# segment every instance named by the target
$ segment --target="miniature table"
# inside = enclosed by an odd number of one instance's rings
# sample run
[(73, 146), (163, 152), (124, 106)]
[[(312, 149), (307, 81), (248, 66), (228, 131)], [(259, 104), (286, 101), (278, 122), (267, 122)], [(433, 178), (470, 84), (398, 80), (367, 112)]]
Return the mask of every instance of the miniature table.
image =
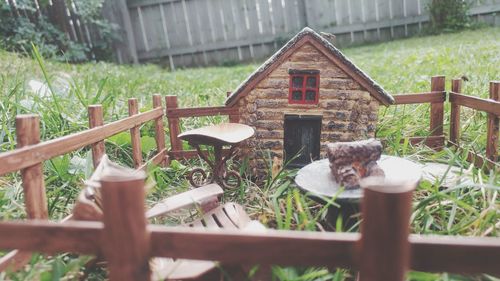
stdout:
[[(344, 221), (349, 220), (352, 215), (359, 212), (359, 202), (363, 195), (362, 188), (341, 190), (339, 185), (336, 181), (331, 172), (328, 159), (324, 159), (315, 161), (299, 170), (295, 179), (295, 183), (310, 196), (317, 201), (324, 202), (323, 198), (336, 198), (335, 202), (340, 205), (340, 210), (334, 207), (329, 209), (329, 217), (334, 219), (339, 215), (339, 211), (342, 211), (342, 215), (345, 219)], [(419, 181), (422, 176), (421, 165), (405, 159), (398, 157), (382, 155), (377, 162), (384, 172), (387, 179), (397, 181)]]
[[(189, 180), (192, 185), (196, 187), (215, 182), (227, 188), (234, 188), (239, 186), (241, 182), (241, 177), (238, 172), (226, 169), (226, 162), (236, 154), (236, 149), (241, 142), (253, 136), (254, 132), (253, 128), (243, 124), (233, 123), (224, 123), (215, 125), (208, 126), (188, 131), (177, 136), (181, 139), (186, 141), (197, 150), (198, 155), (210, 166), (211, 171), (208, 175), (202, 168), (194, 168), (189, 174)], [(210, 160), (208, 156), (201, 150), (200, 145), (213, 146), (214, 161)], [(223, 146), (230, 146), (226, 155), (223, 156)]]

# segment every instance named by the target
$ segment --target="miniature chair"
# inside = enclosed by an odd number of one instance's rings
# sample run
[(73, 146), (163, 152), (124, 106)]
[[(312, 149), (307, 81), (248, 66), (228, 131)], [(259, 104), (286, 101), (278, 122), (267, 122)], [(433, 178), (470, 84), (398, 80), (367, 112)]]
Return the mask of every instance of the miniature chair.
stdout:
[[(264, 226), (256, 221), (252, 221), (248, 215), (241, 206), (235, 203), (228, 203), (218, 207), (218, 197), (223, 194), (222, 188), (216, 184), (209, 184), (167, 198), (158, 203), (146, 212), (146, 217), (151, 218), (194, 205), (199, 205), (204, 213), (203, 217), (187, 225), (191, 227), (198, 227), (232, 229), (242, 229), (256, 231), (266, 230)], [(100, 178), (105, 173), (119, 175), (125, 173), (143, 173), (143, 171), (131, 169), (111, 162), (105, 154), (90, 179), (85, 182), (86, 187), (80, 194), (74, 207), (72, 219), (91, 221), (102, 220), (102, 211), (100, 187)], [(152, 280), (210, 280), (217, 279), (220, 274), (217, 262), (166, 258), (155, 258), (150, 261), (153, 273)]]

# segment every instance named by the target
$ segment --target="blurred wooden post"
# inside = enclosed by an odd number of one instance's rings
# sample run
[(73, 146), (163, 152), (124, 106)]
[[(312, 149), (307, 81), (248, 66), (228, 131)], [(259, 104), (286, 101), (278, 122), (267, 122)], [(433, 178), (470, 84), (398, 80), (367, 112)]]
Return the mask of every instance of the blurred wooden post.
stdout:
[[(38, 163), (30, 167), (21, 170), (22, 182), (24, 194), (24, 198), (27, 215), (29, 219), (48, 219), (48, 214), (47, 201), (43, 175), (43, 167), (42, 163)], [(19, 148), (40, 143), (39, 117), (36, 115), (20, 115), (16, 117), (16, 121), (17, 147)]]
[[(497, 149), (499, 137), (499, 117), (494, 114), (490, 113), (488, 114), (487, 133), (486, 156), (486, 158), (494, 162), (497, 162), (498, 154), (498, 149)], [(500, 81), (492, 81), (490, 83), (489, 98), (495, 101), (500, 101)]]
[[(163, 120), (163, 116), (160, 117), (156, 119), (155, 120), (155, 139), (157, 147), (157, 154), (165, 149), (165, 134)], [(154, 94), (153, 97), (153, 108), (162, 108), (162, 112), (163, 111), (161, 95), (159, 94)], [(161, 166), (165, 166), (168, 164), (168, 160), (166, 152), (163, 152), (163, 160), (158, 164)]]
[(177, 96), (171, 95), (169, 95), (165, 97), (166, 103), (167, 117), (169, 125), (169, 129), (171, 148), (172, 151), (181, 151), (182, 149), (182, 145), (181, 141), (177, 137), (180, 133), (180, 127), (179, 118), (177, 117), (170, 117), (168, 111), (171, 109), (178, 109)]
[(362, 212), (363, 220), (361, 225), (360, 256), (360, 281), (400, 281), (405, 280), (405, 273), (409, 269), (410, 261), (409, 224), (411, 212), (411, 205), (412, 193), (417, 183), (396, 184), (383, 182), (371, 182), (363, 186), (364, 192), (362, 204)]
[[(89, 127), (94, 128), (103, 125), (103, 111), (101, 105), (88, 105)], [(104, 141), (100, 141), (91, 145), (92, 149), (92, 156), (94, 168), (97, 167), (102, 157), (105, 153), (105, 148)]]
[[(444, 102), (435, 102), (431, 103), (430, 122), (430, 132), (431, 136), (443, 136), (444, 110)], [(445, 92), (445, 76), (435, 76), (431, 78), (431, 92)], [(439, 146), (432, 147), (437, 150), (441, 150), (444, 143)]]
[[(132, 148), (132, 154), (135, 168), (141, 167), (142, 163), (142, 155), (140, 135), (140, 126), (136, 126), (130, 129)], [(132, 116), (138, 114), (138, 102), (136, 98), (131, 98), (128, 100), (128, 104), (129, 116)]]
[[(451, 102), (450, 123), (450, 142), (453, 144), (459, 144), (460, 122), (460, 105), (456, 104), (455, 102)], [(451, 92), (456, 93), (461, 93), (462, 89), (462, 80), (460, 79), (453, 79), (452, 81), (451, 88)]]
[[(24, 199), (27, 216), (30, 219), (49, 219), (46, 194), (43, 175), (43, 167), (42, 163), (38, 163), (22, 170), (21, 171), (22, 183), (24, 195)], [(17, 115), (16, 121), (17, 149), (39, 143), (40, 141), (39, 116), (35, 115)], [(32, 256), (30, 252), (14, 250), (8, 253), (0, 259), (0, 271), (9, 270), (16, 271), (29, 262)]]
[(104, 175), (102, 180), (103, 218), (104, 225), (103, 242), (103, 252), (108, 264), (110, 280), (120, 281), (135, 280), (150, 280), (149, 255), (150, 257), (150, 234), (147, 229), (147, 221), (145, 217), (145, 211), (144, 202), (145, 198), (144, 185), (145, 175), (143, 171), (139, 171), (131, 175), (126, 174), (114, 175)]
[[(229, 117), (229, 122), (232, 123), (239, 123), (239, 115), (234, 114), (230, 114)], [(227, 96), (228, 98), (231, 94), (231, 92), (227, 92)]]

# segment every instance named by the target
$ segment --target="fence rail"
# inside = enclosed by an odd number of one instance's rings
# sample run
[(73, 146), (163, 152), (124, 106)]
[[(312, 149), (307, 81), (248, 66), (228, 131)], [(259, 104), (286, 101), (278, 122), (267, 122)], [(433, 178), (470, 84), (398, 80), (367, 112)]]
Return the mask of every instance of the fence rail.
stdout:
[(460, 79), (452, 80), (452, 88), (449, 94), (449, 100), (451, 104), (450, 123), (450, 144), (459, 148), (460, 124), (460, 107), (463, 106), (488, 113), (487, 121), (486, 153), (485, 157), (472, 152), (468, 152), (468, 160), (476, 164), (476, 166), (488, 168), (489, 169), (494, 168), (500, 170), (500, 167), (498, 163), (498, 152), (499, 130), (500, 123), (499, 119), (500, 115), (500, 81), (491, 81), (489, 89), (489, 99), (485, 99), (476, 97), (469, 96), (460, 93), (462, 88), (461, 81)]
[(103, 205), (105, 217), (103, 222), (69, 222), (60, 224), (44, 221), (16, 222), (0, 222), (0, 248), (5, 249), (17, 248), (26, 251), (35, 251), (44, 253), (71, 252), (103, 256), (108, 262), (110, 280), (150, 280), (149, 258), (154, 257), (164, 257), (219, 261), (234, 264), (263, 264), (344, 267), (360, 270), (360, 280), (404, 280), (405, 273), (409, 268), (425, 271), (444, 271), (455, 273), (475, 274), (479, 273), (500, 274), (497, 262), (500, 258), (500, 241), (494, 238), (436, 237), (420, 235), (409, 235), (409, 228), (412, 192), (417, 183), (408, 183), (400, 185), (371, 185), (364, 188), (361, 234), (352, 233), (300, 232), (269, 230), (257, 234), (239, 230), (218, 230), (168, 227), (147, 225), (144, 216), (144, 179), (131, 176), (128, 180), (103, 178)]
[[(156, 60), (160, 62), (164, 61), (173, 69), (177, 66), (192, 66), (209, 65), (267, 58), (288, 39), (304, 27), (308, 26), (318, 31), (330, 32), (337, 36), (337, 44), (341, 46), (376, 41), (384, 41), (413, 35), (422, 31), (429, 20), (427, 6), (432, 0), (245, 0), (108, 0), (108, 8), (105, 13), (112, 20), (124, 28), (126, 38), (116, 50), (119, 62)], [(474, 19), (494, 25), (500, 24), (500, 18), (496, 15), (500, 10), (500, 0), (469, 0), (472, 6), (469, 13)]]
[[(18, 149), (0, 154), (0, 162), (6, 164), (0, 166), (0, 175), (21, 170), (26, 212), (29, 219), (48, 219), (47, 199), (42, 169), (42, 162), (91, 145), (94, 167), (96, 167), (104, 153), (104, 139), (130, 129), (132, 140), (135, 134), (136, 140), (132, 142), (133, 160), (136, 168), (142, 169), (150, 163), (163, 166), (168, 164), (168, 159), (163, 126), (163, 108), (160, 95), (153, 95), (153, 109), (137, 115), (138, 104), (136, 99), (129, 99), (129, 111), (131, 116), (105, 125), (103, 119), (103, 113), (101, 105), (92, 105), (88, 107), (89, 117), (89, 129), (81, 132), (40, 143), (39, 118), (35, 115), (21, 115), (16, 118), (16, 129), (18, 144)], [(155, 122), (155, 138), (157, 146), (156, 153), (145, 164), (142, 159), (140, 137), (138, 127), (147, 122)], [(15, 250), (0, 258), (0, 271), (9, 268), (15, 270), (27, 263), (32, 255), (28, 252)], [(52, 236), (58, 233), (48, 232)]]
[[(362, 234), (312, 233), (293, 233), (269, 230), (262, 234), (251, 234), (231, 231), (227, 232), (146, 226), (144, 214), (144, 180), (121, 178), (119, 182), (103, 180), (104, 224), (95, 222), (70, 222), (59, 224), (42, 221), (48, 219), (47, 204), (41, 163), (48, 159), (92, 144), (94, 158), (105, 152), (99, 145), (105, 138), (122, 131), (131, 130), (131, 134), (138, 134), (137, 128), (142, 123), (151, 121), (155, 122), (157, 153), (150, 161), (165, 165), (167, 160), (164, 135), (161, 96), (153, 95), (153, 110), (138, 114), (137, 100), (129, 99), (129, 117), (106, 125), (102, 123), (102, 109), (98, 106), (89, 106), (89, 130), (39, 144), (39, 119), (35, 116), (20, 116), (15, 123), (19, 149), (0, 154), (0, 163), (12, 163), (12, 167), (1, 170), (0, 175), (21, 169), (26, 208), (29, 219), (39, 219), (26, 222), (0, 222), (0, 245), (1, 249), (16, 249), (0, 259), (0, 271), (14, 264), (16, 268), (30, 260), (29, 250), (49, 253), (70, 251), (105, 256), (109, 263), (111, 280), (127, 280), (144, 269), (150, 256), (228, 261), (244, 264), (253, 263), (263, 263), (290, 265), (320, 265), (359, 268), (362, 280), (369, 276), (376, 280), (402, 280), (401, 276), (407, 268), (425, 271), (443, 271), (468, 274), (481, 273), (500, 274), (497, 262), (500, 258), (500, 241), (495, 238), (431, 237), (408, 234), (409, 213), (413, 184), (399, 185), (396, 192), (374, 185), (364, 190)], [(450, 134), (458, 142), (460, 105), (489, 112), (486, 157), (481, 160), (497, 167), (499, 127), (499, 112), (493, 109), (498, 105), (500, 98), (500, 82), (490, 82), (490, 99), (473, 98), (467, 105), (460, 101), (471, 100), (462, 96), (460, 79), (452, 80)], [(444, 141), (443, 129), (445, 76), (434, 76), (431, 81), (431, 92), (396, 96), (397, 104), (413, 104), (418, 99), (431, 105), (430, 137), (412, 137), (412, 141), (429, 141), (442, 145)], [(184, 151), (177, 136), (180, 132), (179, 118), (192, 115), (194, 110), (206, 116), (224, 114), (235, 122), (239, 117), (234, 109), (221, 107), (186, 109), (178, 109), (176, 96), (166, 96), (167, 113), (173, 150), (169, 152), (173, 157), (194, 157), (194, 151)], [(133, 152), (135, 167), (142, 168), (146, 164)], [(140, 151), (140, 141), (132, 142), (132, 151)], [(127, 243), (137, 251), (129, 252), (123, 249), (123, 243)], [(131, 228), (145, 235), (128, 235)], [(112, 233), (121, 233), (119, 244)], [(142, 273), (140, 280), (148, 280), (149, 274)], [(122, 267), (134, 272), (121, 272)], [(182, 149), (174, 149), (174, 144)], [(381, 240), (375, 237), (386, 237)]]

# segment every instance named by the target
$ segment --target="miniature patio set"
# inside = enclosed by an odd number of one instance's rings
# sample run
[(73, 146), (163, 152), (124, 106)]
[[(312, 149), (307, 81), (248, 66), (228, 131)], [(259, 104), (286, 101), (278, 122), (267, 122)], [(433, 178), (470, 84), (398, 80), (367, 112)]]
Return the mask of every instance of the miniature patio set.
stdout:
[[(460, 106), (488, 112), (488, 141), (485, 157), (469, 153), (469, 160), (484, 169), (497, 169), (500, 104), (500, 82), (490, 83), (490, 100), (461, 94), (461, 80), (452, 80), (451, 92), (445, 92), (445, 77), (432, 77), (430, 92), (392, 96), (359, 69), (328, 41), (307, 27), (293, 38), (228, 96), (225, 107), (178, 108), (176, 96), (166, 96), (166, 110), (159, 95), (153, 95), (153, 109), (139, 114), (137, 99), (129, 99), (129, 117), (104, 125), (102, 106), (89, 106), (89, 130), (40, 143), (39, 118), (34, 115), (21, 115), (16, 118), (17, 149), (0, 154), (0, 175), (20, 171), (28, 220), (18, 222), (0, 221), (0, 249), (12, 251), (0, 258), (0, 270), (17, 271), (30, 260), (32, 252), (51, 254), (65, 252), (93, 255), (106, 262), (111, 280), (220, 280), (222, 271), (242, 281), (252, 265), (320, 266), (349, 268), (358, 271), (360, 280), (404, 280), (407, 270), (471, 274), (486, 273), (500, 276), (500, 239), (484, 238), (413, 235), (409, 233), (412, 193), (421, 178), (421, 167), (405, 159), (383, 155), (381, 143), (374, 139), (379, 105), (431, 103), (430, 136), (408, 138), (412, 144), (423, 143), (438, 150), (447, 145), (459, 148)], [(238, 173), (228, 168), (227, 161), (233, 157), (247, 156), (256, 175), (263, 175), (265, 150), (276, 158), (301, 168), (295, 180), (299, 187), (318, 196), (331, 196), (342, 186), (346, 187), (343, 197), (361, 200), (361, 233), (304, 232), (271, 230), (251, 219), (240, 205), (233, 203), (218, 204), (224, 189), (239, 186), (241, 179)], [(71, 215), (60, 222), (48, 222), (47, 201), (42, 168), (45, 161), (87, 146), (91, 147), (95, 170), (77, 199)], [(171, 159), (188, 159), (199, 157), (207, 162), (211, 171), (194, 168), (187, 177), (195, 188), (160, 201), (150, 209), (145, 208), (145, 166), (152, 165), (167, 167)], [(119, 166), (105, 156), (104, 139), (130, 129), (135, 169)], [(203, 211), (198, 220), (178, 228), (148, 224), (148, 219), (197, 204)], [(139, 127), (146, 122), (154, 122), (157, 152), (148, 162), (142, 159)], [(227, 115), (230, 122), (180, 133), (180, 118)], [(451, 105), (450, 136), (447, 141), (443, 132), (444, 107), (447, 97)], [(168, 122), (171, 149), (165, 147), (164, 115)], [(183, 150), (182, 140), (188, 142), (196, 150)], [(256, 275), (254, 280), (269, 280), (267, 276)], [(202, 150), (204, 145), (212, 146), (214, 150)], [(208, 157), (208, 151), (214, 151), (214, 157)]]

